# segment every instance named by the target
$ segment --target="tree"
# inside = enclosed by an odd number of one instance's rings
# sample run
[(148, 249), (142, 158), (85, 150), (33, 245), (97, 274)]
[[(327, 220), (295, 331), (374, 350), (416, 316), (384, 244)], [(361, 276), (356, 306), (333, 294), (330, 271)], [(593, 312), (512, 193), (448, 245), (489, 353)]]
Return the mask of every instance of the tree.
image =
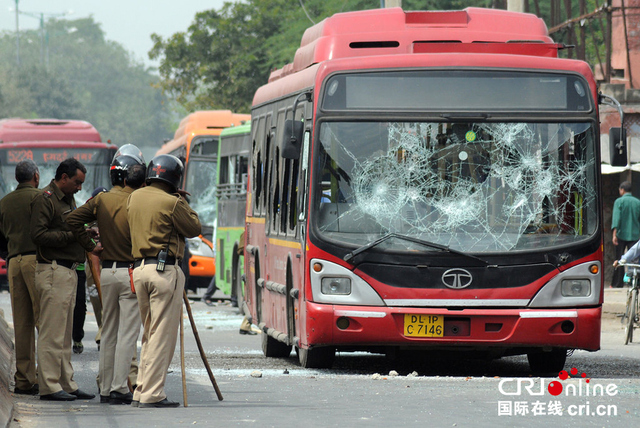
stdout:
[[(51, 20), (46, 23), (45, 46), (41, 46), (40, 32), (27, 31), (21, 32), (21, 66), (17, 67), (14, 61), (6, 61), (0, 64), (0, 117), (7, 117), (81, 119), (92, 123), (100, 132), (104, 140), (109, 139), (117, 145), (131, 143), (141, 146), (160, 147), (164, 139), (171, 136), (172, 117), (168, 99), (157, 86), (160, 80), (142, 65), (133, 60), (131, 56), (120, 44), (106, 40), (100, 26), (90, 17), (71, 21), (61, 20)], [(15, 39), (13, 34), (6, 34), (0, 38), (0, 57), (15, 59)], [(47, 53), (41, 58), (41, 47)]]
[(264, 82), (272, 66), (269, 51), (264, 49), (264, 43), (280, 28), (285, 1), (278, 0), (268, 2), (271, 7), (266, 9), (262, 2), (226, 3), (220, 11), (210, 10), (197, 14), (193, 23), (188, 30), (188, 34), (176, 33), (166, 41), (156, 34), (151, 35), (155, 44), (150, 54), (151, 59), (161, 59), (159, 71), (162, 78), (161, 86), (170, 93), (188, 110), (212, 108), (229, 108), (236, 111), (248, 111), (253, 93), (258, 85)]
[[(156, 34), (152, 35), (154, 46), (149, 56), (160, 61), (160, 86), (171, 95), (188, 111), (203, 109), (229, 108), (236, 111), (248, 111), (256, 89), (267, 82), (270, 71), (292, 62), (304, 31), (312, 25), (336, 13), (380, 7), (379, 1), (371, 0), (248, 0), (241, 2), (226, 2), (220, 10), (210, 10), (197, 14), (193, 23), (185, 32), (177, 33), (165, 40)], [(459, 10), (468, 7), (506, 7), (506, 0), (403, 0), (404, 10)], [(529, 7), (533, 10), (537, 6), (543, 19), (548, 23), (552, 12), (547, 2), (534, 2), (529, 0)], [(579, 0), (571, 0), (571, 11), (574, 17), (579, 11)], [(599, 41), (603, 40), (600, 27), (595, 27), (594, 37)], [(587, 60), (594, 62), (594, 49), (587, 50)], [(553, 36), (563, 43), (567, 38), (565, 32)], [(588, 0), (588, 10), (593, 10), (596, 0)]]

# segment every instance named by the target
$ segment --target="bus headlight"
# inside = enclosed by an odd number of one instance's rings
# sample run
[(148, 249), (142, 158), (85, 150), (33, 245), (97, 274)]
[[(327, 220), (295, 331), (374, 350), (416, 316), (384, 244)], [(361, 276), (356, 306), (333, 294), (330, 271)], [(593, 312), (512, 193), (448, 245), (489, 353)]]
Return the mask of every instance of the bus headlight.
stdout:
[(323, 303), (337, 305), (362, 306), (385, 306), (384, 302), (376, 291), (363, 279), (347, 268), (336, 263), (321, 259), (311, 259), (309, 266), (309, 271), (312, 295), (310, 300), (316, 303)]
[(321, 293), (329, 295), (347, 295), (351, 294), (351, 280), (348, 278), (323, 278), (321, 282)]
[(528, 307), (533, 308), (566, 307), (594, 306), (599, 304), (602, 287), (601, 263), (598, 261), (593, 261), (574, 266), (559, 273), (543, 286), (531, 300)]
[(215, 255), (213, 249), (204, 241), (200, 237), (188, 238), (187, 240), (189, 248), (189, 252), (193, 255), (205, 257), (209, 257), (213, 258)]
[(591, 292), (591, 282), (587, 279), (568, 279), (562, 281), (561, 289), (562, 295), (566, 297), (583, 296), (589, 296)]

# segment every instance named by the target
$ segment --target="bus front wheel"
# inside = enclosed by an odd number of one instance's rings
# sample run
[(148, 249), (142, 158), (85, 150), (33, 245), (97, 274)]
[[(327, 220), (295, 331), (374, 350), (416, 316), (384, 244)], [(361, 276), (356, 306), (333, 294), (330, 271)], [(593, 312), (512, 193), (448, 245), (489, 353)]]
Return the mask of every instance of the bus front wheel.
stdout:
[(300, 348), (296, 347), (296, 352), (298, 355), (300, 365), (304, 368), (331, 368), (335, 358), (335, 349), (332, 347), (328, 347)]
[(567, 352), (565, 349), (555, 348), (548, 352), (540, 351), (527, 353), (529, 365), (532, 372), (537, 375), (557, 375), (564, 367), (566, 360)]

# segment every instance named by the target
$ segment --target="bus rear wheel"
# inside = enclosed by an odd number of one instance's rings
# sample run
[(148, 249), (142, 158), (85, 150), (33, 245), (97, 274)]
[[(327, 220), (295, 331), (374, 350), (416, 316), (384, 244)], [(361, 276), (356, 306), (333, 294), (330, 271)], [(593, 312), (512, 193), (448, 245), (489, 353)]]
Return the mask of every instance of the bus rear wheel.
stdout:
[(332, 347), (328, 347), (300, 348), (296, 347), (296, 351), (301, 367), (306, 368), (331, 368), (335, 358), (335, 349)]
[(557, 375), (564, 367), (566, 360), (567, 352), (565, 349), (555, 348), (548, 352), (540, 351), (527, 353), (527, 355), (530, 368), (533, 374), (540, 375)]
[(288, 357), (291, 352), (291, 346), (277, 340), (267, 334), (268, 333), (262, 332), (262, 346), (263, 354), (267, 357), (279, 358), (282, 357)]

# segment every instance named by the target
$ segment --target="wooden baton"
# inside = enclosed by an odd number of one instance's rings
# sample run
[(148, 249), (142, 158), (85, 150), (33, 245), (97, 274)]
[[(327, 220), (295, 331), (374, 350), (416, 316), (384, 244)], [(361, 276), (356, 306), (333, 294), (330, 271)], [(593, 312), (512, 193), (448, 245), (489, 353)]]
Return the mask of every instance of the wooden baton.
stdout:
[(217, 384), (208, 362), (198, 334), (196, 326), (188, 299), (186, 291), (187, 290), (183, 290), (183, 299), (185, 303), (190, 322), (199, 351), (202, 359), (219, 401), (223, 401), (223, 397)]

